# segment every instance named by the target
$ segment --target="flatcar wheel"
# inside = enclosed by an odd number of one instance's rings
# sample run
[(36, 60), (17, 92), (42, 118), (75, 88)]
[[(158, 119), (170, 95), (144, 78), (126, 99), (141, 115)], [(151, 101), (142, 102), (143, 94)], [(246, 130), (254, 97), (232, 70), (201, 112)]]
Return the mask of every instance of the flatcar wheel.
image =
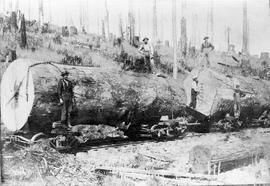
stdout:
[(167, 138), (175, 138), (184, 137), (186, 133), (186, 129), (178, 128), (176, 128), (176, 129), (172, 131), (170, 130), (165, 131), (167, 132), (166, 135), (167, 133)]
[(151, 134), (153, 138), (162, 139), (165, 137), (166, 137), (166, 135), (167, 127), (161, 125), (155, 124), (157, 125), (153, 125), (150, 130), (151, 132)]
[(159, 135), (159, 130), (155, 129), (159, 126), (157, 125), (153, 125), (150, 130), (151, 132), (152, 137), (154, 138), (158, 138), (160, 134)]
[(265, 121), (263, 123), (263, 127), (266, 128), (270, 127), (270, 120), (269, 119), (265, 119)]

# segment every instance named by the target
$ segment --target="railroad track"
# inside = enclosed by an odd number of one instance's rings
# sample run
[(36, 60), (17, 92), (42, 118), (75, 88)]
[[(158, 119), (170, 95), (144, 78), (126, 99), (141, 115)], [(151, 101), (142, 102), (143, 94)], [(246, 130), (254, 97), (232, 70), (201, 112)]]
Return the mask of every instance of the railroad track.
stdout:
[[(96, 151), (101, 149), (118, 148), (128, 146), (140, 145), (144, 145), (146, 143), (165, 143), (171, 141), (176, 141), (188, 138), (200, 137), (206, 135), (210, 134), (208, 133), (203, 133), (187, 132), (186, 135), (178, 138), (171, 139), (157, 140), (149, 137), (147, 138), (145, 137), (139, 138), (135, 140), (131, 140), (127, 138), (115, 137), (116, 138), (102, 139), (96, 140), (83, 144), (83, 145), (76, 149), (72, 149), (70, 153), (83, 152), (91, 150), (92, 150)], [(270, 133), (270, 127), (269, 129), (265, 129), (261, 131), (257, 131), (260, 133)], [(229, 134), (233, 136), (239, 134), (239, 132), (234, 133)], [(245, 129), (248, 130), (250, 129)]]
[(178, 138), (168, 139), (159, 140), (148, 137), (143, 137), (136, 139), (130, 140), (132, 139), (124, 138), (120, 138), (122, 137), (116, 138), (102, 139), (89, 141), (89, 142), (82, 145), (75, 149), (70, 150), (69, 153), (83, 152), (91, 150), (98, 150), (103, 149), (116, 148), (120, 147), (138, 145), (142, 145), (146, 143), (162, 143), (170, 141), (182, 140), (184, 138), (189, 138), (196, 137), (204, 135), (203, 133), (197, 133), (189, 132), (185, 134), (187, 135)]

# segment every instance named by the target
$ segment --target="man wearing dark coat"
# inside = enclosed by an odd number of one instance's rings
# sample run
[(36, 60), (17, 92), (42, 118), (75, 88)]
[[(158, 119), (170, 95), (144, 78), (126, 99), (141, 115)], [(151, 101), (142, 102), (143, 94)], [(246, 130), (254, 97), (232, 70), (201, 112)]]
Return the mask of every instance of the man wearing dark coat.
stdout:
[(73, 86), (72, 82), (68, 79), (69, 72), (65, 71), (61, 73), (62, 78), (59, 80), (58, 85), (58, 93), (60, 104), (62, 105), (61, 116), (61, 124), (63, 124), (67, 126), (67, 127), (71, 127), (71, 114), (74, 102), (73, 99), (74, 99)]
[(199, 93), (198, 83), (198, 79), (196, 76), (194, 77), (193, 78), (191, 90), (191, 101), (189, 105), (189, 107), (194, 108), (192, 109), (196, 109), (197, 100), (197, 96)]

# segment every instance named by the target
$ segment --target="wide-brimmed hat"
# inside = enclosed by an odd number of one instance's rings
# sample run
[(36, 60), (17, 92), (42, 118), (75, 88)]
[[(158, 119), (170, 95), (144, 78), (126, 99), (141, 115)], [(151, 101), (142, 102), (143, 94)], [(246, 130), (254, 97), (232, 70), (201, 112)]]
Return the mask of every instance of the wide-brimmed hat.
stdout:
[(150, 39), (146, 37), (141, 41), (149, 40)]
[(208, 35), (207, 37), (206, 35), (203, 40), (209, 39)]
[(63, 71), (62, 73), (61, 71), (61, 76), (69, 75), (69, 72), (67, 71)]

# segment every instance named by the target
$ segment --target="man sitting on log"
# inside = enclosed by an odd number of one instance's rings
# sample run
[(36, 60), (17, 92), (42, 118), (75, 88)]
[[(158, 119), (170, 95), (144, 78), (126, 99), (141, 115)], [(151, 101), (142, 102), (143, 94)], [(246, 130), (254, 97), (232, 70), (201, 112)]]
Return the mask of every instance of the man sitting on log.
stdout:
[(153, 57), (154, 51), (152, 45), (148, 42), (149, 40), (147, 37), (143, 39), (143, 44), (139, 47), (139, 51), (145, 56), (145, 62), (146, 60), (149, 64), (150, 61), (150, 65), (152, 73), (154, 73), (155, 69), (154, 59)]
[(70, 128), (71, 127), (71, 114), (73, 106), (74, 100), (73, 86), (71, 81), (68, 78), (69, 73), (67, 71), (63, 71), (61, 75), (63, 77), (59, 80), (58, 87), (58, 93), (60, 101), (61, 106), (62, 104), (61, 117), (61, 124), (63, 124)]
[(207, 63), (207, 67), (211, 66), (210, 65), (209, 57), (209, 53), (214, 50), (214, 46), (208, 41), (209, 37), (207, 35), (205, 38), (204, 36), (204, 41), (201, 46), (201, 53), (203, 53), (203, 56)]
[(194, 109), (196, 108), (197, 98), (198, 93), (199, 95), (198, 86), (198, 80), (196, 76), (193, 77), (191, 92), (191, 101), (189, 107), (193, 108)]

